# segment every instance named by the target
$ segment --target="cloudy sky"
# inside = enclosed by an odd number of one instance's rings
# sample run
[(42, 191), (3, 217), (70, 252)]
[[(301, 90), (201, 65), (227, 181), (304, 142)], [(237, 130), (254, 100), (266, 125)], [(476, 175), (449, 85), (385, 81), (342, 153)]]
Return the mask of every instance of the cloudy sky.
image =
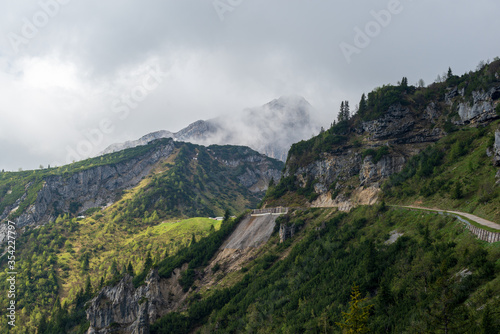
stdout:
[(432, 0), (333, 1), (319, 0), (148, 0), (49, 0), (23, 1), (5, 0), (0, 11), (0, 170), (36, 169), (40, 165), (59, 165), (99, 152), (109, 144), (139, 137), (149, 132), (162, 129), (176, 131), (199, 119), (207, 119), (263, 104), (282, 95), (296, 94), (304, 96), (316, 109), (315, 117), (326, 125), (334, 119), (341, 100), (350, 100), (352, 106), (358, 102), (361, 94), (383, 84), (396, 83), (404, 75), (414, 84), (421, 78), (429, 85), (450, 66), (456, 75), (475, 69), (479, 61), (500, 56), (498, 39), (500, 4), (499, 0)]

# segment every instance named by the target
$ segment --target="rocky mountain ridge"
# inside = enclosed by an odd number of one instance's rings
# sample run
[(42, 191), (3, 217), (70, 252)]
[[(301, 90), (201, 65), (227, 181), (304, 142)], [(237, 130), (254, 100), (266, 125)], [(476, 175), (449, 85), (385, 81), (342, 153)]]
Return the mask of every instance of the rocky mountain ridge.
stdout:
[(285, 162), (289, 147), (296, 142), (308, 138), (319, 132), (320, 126), (311, 118), (312, 106), (301, 96), (283, 96), (260, 107), (244, 109), (242, 112), (207, 120), (199, 120), (189, 125), (185, 128), (175, 133), (163, 130), (148, 134), (137, 140), (114, 144), (105, 149), (101, 154), (105, 154), (145, 144), (150, 141), (160, 138), (173, 138), (174, 140), (190, 142), (203, 145), (210, 145), (214, 144), (223, 145), (229, 144), (247, 146), (261, 153)]
[[(372, 204), (376, 202), (382, 183), (392, 175), (401, 172), (406, 163), (409, 159), (461, 126), (482, 127), (500, 118), (500, 81), (493, 75), (493, 81), (484, 88), (471, 91), (469, 81), (460, 81), (457, 77), (450, 77), (450, 81), (457, 84), (446, 87), (448, 83), (436, 84), (418, 91), (415, 87), (385, 86), (369, 94), (368, 102), (364, 101), (365, 109), (352, 117), (349, 121), (341, 121), (325, 132), (307, 141), (303, 141), (293, 145), (288, 156), (283, 181), (277, 187), (278, 198), (286, 193), (282, 190), (290, 189), (290, 182), (302, 193), (309, 191), (311, 195), (307, 201), (298, 200), (298, 204), (322, 207), (327, 206), (335, 206), (347, 211), (358, 204)], [(392, 102), (375, 119), (365, 112), (370, 108), (370, 97), (373, 109), (387, 100)], [(493, 150), (493, 164), (499, 166), (498, 150), (500, 140), (497, 130)], [(288, 205), (287, 199), (270, 201), (268, 205)], [(498, 71), (498, 61), (490, 66)], [(422, 99), (425, 94), (432, 96), (432, 99)], [(500, 170), (496, 176), (500, 181)], [(476, 80), (470, 73), (470, 80)]]
[[(91, 208), (102, 207), (112, 204), (118, 195), (118, 191), (135, 186), (142, 178), (148, 175), (157, 162), (168, 157), (175, 149), (173, 141), (147, 154), (121, 163), (94, 167), (74, 174), (68, 177), (57, 175), (45, 177), (42, 189), (38, 192), (35, 203), (16, 219), (16, 224), (19, 228), (29, 225), (42, 224), (55, 219), (58, 213), (69, 212), (72, 205), (78, 205), (77, 212), (83, 212)], [(4, 220), (11, 211), (7, 208), (0, 218)]]
[[(130, 189), (138, 185), (140, 181), (152, 174), (154, 169), (185, 147), (192, 153), (184, 158), (184, 163), (198, 163), (198, 155), (201, 151), (204, 158), (205, 168), (216, 168), (220, 170), (216, 165), (224, 166), (228, 169), (225, 174), (226, 180), (219, 180), (219, 187), (223, 186), (224, 182), (234, 182), (236, 186), (247, 192), (239, 195), (243, 199), (251, 196), (257, 198), (266, 190), (271, 179), (278, 180), (281, 174), (282, 163), (260, 154), (248, 148), (231, 146), (203, 147), (181, 142), (176, 142), (171, 139), (159, 139), (140, 149), (147, 152), (135, 154), (131, 150), (114, 153), (117, 158), (130, 153), (132, 157), (96, 166), (92, 166), (100, 161), (99, 157), (89, 161), (87, 167), (85, 162), (77, 163), (85, 167), (81, 170), (77, 168), (75, 172), (53, 172), (47, 171), (45, 176), (36, 177), (26, 183), (24, 190), (13, 204), (6, 206), (0, 216), (1, 220), (10, 219), (15, 222), (18, 228), (44, 224), (55, 219), (62, 214), (83, 215), (88, 209), (101, 208), (109, 206), (118, 200), (126, 189)], [(6, 231), (5, 224), (0, 224), (0, 242), (5, 241)], [(191, 172), (195, 173), (200, 169), (195, 169)], [(25, 204), (32, 197), (32, 202)], [(23, 205), (25, 209), (18, 209)]]

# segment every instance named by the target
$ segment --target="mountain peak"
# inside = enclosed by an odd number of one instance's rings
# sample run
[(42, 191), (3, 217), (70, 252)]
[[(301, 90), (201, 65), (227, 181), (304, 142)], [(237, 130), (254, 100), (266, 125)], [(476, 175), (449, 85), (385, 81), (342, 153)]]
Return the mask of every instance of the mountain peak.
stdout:
[(159, 131), (147, 135), (138, 140), (109, 146), (102, 154), (109, 153), (128, 148), (146, 144), (153, 139), (164, 138), (173, 138), (178, 141), (185, 141), (203, 145), (220, 144), (227, 144), (248, 146), (257, 151), (270, 157), (285, 161), (290, 146), (294, 143), (307, 138), (319, 131), (319, 126), (311, 119), (310, 114), (314, 109), (310, 103), (302, 96), (294, 94), (292, 95), (284, 95), (261, 106), (245, 109), (243, 112), (207, 120), (199, 120), (190, 124), (185, 128), (175, 133), (167, 131)]
[(278, 97), (280, 98), (275, 99), (264, 105), (264, 107), (268, 107), (271, 109), (282, 109), (286, 107), (300, 107), (313, 108), (310, 104), (305, 98), (301, 96), (296, 94), (291, 94), (293, 95), (285, 95)]

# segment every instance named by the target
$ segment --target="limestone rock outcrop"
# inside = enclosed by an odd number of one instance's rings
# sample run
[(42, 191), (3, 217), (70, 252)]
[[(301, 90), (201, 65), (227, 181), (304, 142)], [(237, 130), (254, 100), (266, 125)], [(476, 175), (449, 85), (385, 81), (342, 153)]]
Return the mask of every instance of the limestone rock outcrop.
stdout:
[(160, 278), (156, 270), (151, 270), (145, 280), (145, 284), (135, 289), (132, 281), (132, 277), (127, 274), (115, 286), (103, 288), (95, 298), (88, 302), (87, 307), (87, 318), (90, 323), (88, 334), (101, 334), (110, 333), (110, 325), (115, 330), (121, 330), (122, 332), (134, 334), (148, 334), (150, 324), (165, 314), (179, 306), (185, 299), (187, 295), (183, 290), (178, 281), (180, 276), (180, 272), (186, 268), (181, 269), (176, 269), (169, 279), (164, 279)]
[(473, 100), (472, 103), (464, 102), (460, 103), (458, 107), (458, 114), (460, 118), (462, 124), (470, 123), (485, 122), (498, 117), (495, 111), (494, 102), (496, 100), (500, 97), (500, 87), (491, 88), (489, 91), (473, 91), (472, 96)]
[(493, 155), (493, 162), (494, 166), (496, 166), (500, 167), (500, 129), (495, 132), (495, 135), (494, 150)]
[(378, 119), (371, 121), (363, 122), (362, 127), (364, 132), (367, 133), (370, 140), (378, 140), (390, 138), (395, 138), (405, 134), (412, 130), (415, 124), (415, 121), (410, 112), (409, 108), (401, 106), (399, 103), (390, 107), (389, 108), (384, 116)]
[[(43, 187), (38, 193), (34, 203), (16, 219), (16, 227), (21, 228), (27, 225), (43, 224), (55, 219), (57, 212), (68, 212), (70, 207), (71, 203), (78, 203), (80, 213), (90, 208), (105, 206), (114, 202), (120, 190), (135, 186), (145, 176), (150, 172), (153, 167), (160, 159), (168, 157), (174, 149), (174, 143), (170, 143), (140, 157), (134, 158), (115, 164), (92, 167), (67, 177), (59, 175), (45, 177)], [(6, 218), (15, 207), (24, 200), (22, 196), (12, 207), (7, 207), (0, 216), (0, 220)]]
[(374, 163), (372, 156), (368, 156), (364, 159), (359, 176), (360, 182), (360, 186), (375, 184), (387, 178), (393, 174), (400, 172), (402, 169), (406, 160), (405, 156), (395, 155), (389, 155), (381, 158), (378, 162)]

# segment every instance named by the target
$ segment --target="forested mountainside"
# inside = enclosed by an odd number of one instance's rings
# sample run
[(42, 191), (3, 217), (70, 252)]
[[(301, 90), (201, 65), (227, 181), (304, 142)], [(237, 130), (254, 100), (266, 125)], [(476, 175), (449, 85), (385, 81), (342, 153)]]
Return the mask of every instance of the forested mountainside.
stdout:
[(54, 221), (60, 214), (83, 215), (90, 210), (111, 205), (123, 196), (126, 191), (140, 185), (141, 191), (130, 201), (133, 206), (128, 214), (132, 218), (142, 217), (146, 211), (152, 213), (155, 209), (168, 216), (182, 217), (191, 215), (182, 213), (187, 203), (195, 210), (213, 215), (221, 215), (227, 207), (239, 211), (252, 206), (259, 200), (259, 194), (265, 191), (270, 180), (279, 178), (282, 163), (264, 156), (246, 147), (230, 146), (215, 146), (206, 147), (174, 141), (170, 139), (161, 139), (146, 145), (60, 167), (21, 172), (0, 172), (0, 218), (14, 220), (18, 227)]
[[(227, 210), (236, 213), (255, 206), (261, 199), (271, 179), (279, 179), (283, 163), (260, 154), (246, 147), (216, 145), (208, 147), (162, 139), (146, 145), (57, 168), (0, 174), (1, 239), (4, 250), (0, 259), (2, 267), (2, 291), (8, 291), (7, 264), (12, 254), (7, 251), (7, 238), (12, 236), (11, 226), (16, 226), (17, 291), (16, 295), (18, 319), (24, 329), (33, 333), (41, 318), (49, 316), (56, 302), (68, 303), (79, 298), (79, 289), (83, 289), (86, 279), (97, 286), (113, 280), (113, 275), (129, 265), (134, 268), (142, 268), (148, 253), (155, 261), (169, 252), (175, 252), (190, 242), (219, 228), (221, 223), (207, 218), (224, 215)], [(1, 301), (5, 313), (8, 301), (7, 294), (2, 294)], [(3, 331), (8, 328), (5, 316), (1, 318)]]
[(377, 88), (360, 99), (358, 112), (351, 116), (341, 112), (337, 121), (332, 124), (331, 128), (311, 139), (294, 144), (289, 153), (283, 178), (267, 192), (265, 205), (334, 206), (347, 210), (359, 204), (371, 204), (383, 196), (387, 202), (426, 204), (439, 203), (443, 209), (459, 208), (500, 221), (500, 208), (494, 200), (498, 197), (500, 146), (500, 61), (497, 60), (477, 70), (460, 76), (453, 75), (450, 69), (447, 80), (424, 87), (409, 86), (405, 77), (398, 86), (389, 85)]
[[(426, 87), (412, 87), (404, 77), (398, 85), (386, 85), (363, 96), (354, 115), (343, 102), (340, 114), (330, 128), (309, 140), (292, 145), (282, 174), (269, 174), (269, 168), (280, 169), (280, 165), (245, 148), (203, 147), (166, 141), (154, 142), (164, 148), (173, 144), (172, 152), (143, 179), (120, 196), (106, 209), (86, 211), (85, 218), (77, 219), (68, 207), (57, 219), (38, 228), (24, 228), (17, 245), (20, 259), (19, 292), (19, 315), (27, 322), (12, 332), (65, 333), (335, 333), (347, 332), (402, 333), (498, 333), (500, 329), (500, 242), (482, 241), (468, 229), (470, 223), (481, 230), (487, 227), (457, 216), (401, 207), (409, 205), (467, 212), (500, 224), (500, 61), (495, 61), (458, 77), (450, 70), (445, 80)], [(242, 212), (259, 198), (244, 197), (245, 191), (266, 189), (265, 180), (270, 184), (258, 210)], [(226, 210), (222, 223), (207, 219), (181, 220), (198, 213), (218, 213), (229, 207), (235, 218)], [(242, 160), (261, 163), (253, 172), (231, 157), (236, 152), (251, 152)], [(218, 175), (209, 173), (205, 158), (222, 169)], [(243, 186), (251, 174), (266, 179)], [(3, 270), (0, 282), (7, 291), (7, 270)], [(21, 219), (12, 206), (15, 202), (9, 204), (11, 219)], [(227, 177), (230, 181), (224, 191), (216, 189)], [(248, 201), (232, 200), (237, 193)], [(488, 228), (488, 233), (500, 233), (496, 228)], [(1, 326), (8, 329), (4, 316)]]
[[(496, 60), (462, 76), (454, 76), (450, 68), (446, 80), (424, 87), (409, 86), (406, 77), (396, 86), (383, 86), (361, 97), (358, 111), (352, 115), (344, 102), (338, 117), (328, 130), (309, 140), (297, 143), (290, 148), (284, 173), (279, 183), (271, 185), (261, 206), (270, 208), (278, 206), (295, 207), (276, 221), (275, 231), (268, 242), (261, 247), (261, 254), (237, 272), (223, 272), (219, 291), (193, 290), (194, 295), (201, 294), (200, 300), (191, 303), (187, 311), (169, 313), (151, 326), (152, 333), (194, 332), (205, 333), (296, 333), (366, 332), (417, 333), (498, 333), (500, 322), (494, 317), (500, 313), (500, 258), (498, 244), (479, 240), (467, 227), (475, 222), (426, 210), (407, 211), (402, 205), (424, 206), (472, 213), (495, 222), (500, 222), (500, 61)], [(500, 230), (479, 226), (484, 230), (498, 234)]]

